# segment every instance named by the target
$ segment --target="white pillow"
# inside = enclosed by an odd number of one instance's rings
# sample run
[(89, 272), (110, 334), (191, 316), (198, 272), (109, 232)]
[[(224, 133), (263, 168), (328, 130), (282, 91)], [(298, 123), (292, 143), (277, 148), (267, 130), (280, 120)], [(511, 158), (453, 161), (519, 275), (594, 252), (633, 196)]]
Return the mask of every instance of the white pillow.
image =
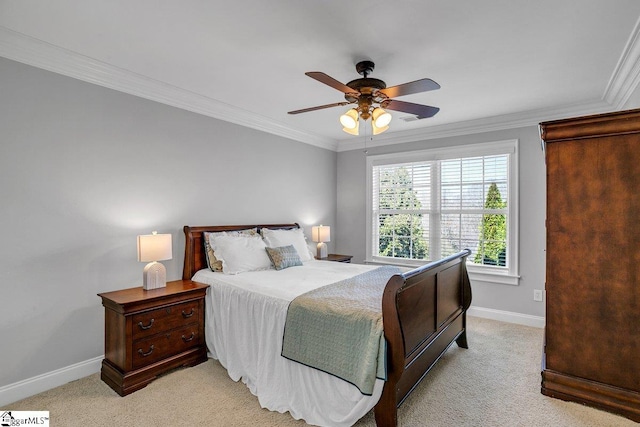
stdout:
[(302, 228), (292, 229), (274, 229), (262, 228), (261, 233), (268, 247), (272, 248), (293, 245), (297, 252), (302, 262), (313, 260), (313, 256), (307, 244), (303, 229)]
[(234, 231), (210, 232), (203, 232), (205, 252), (207, 264), (212, 271), (222, 271), (222, 265), (221, 261), (216, 258), (215, 254), (210, 242), (212, 237), (220, 235), (236, 235), (240, 234), (257, 236), (257, 228), (253, 228), (247, 229)]
[(216, 256), (222, 263), (222, 271), (226, 274), (236, 274), (244, 272), (270, 269), (272, 265), (265, 249), (266, 247), (265, 243), (260, 236), (232, 235), (218, 235), (210, 238), (210, 242)]

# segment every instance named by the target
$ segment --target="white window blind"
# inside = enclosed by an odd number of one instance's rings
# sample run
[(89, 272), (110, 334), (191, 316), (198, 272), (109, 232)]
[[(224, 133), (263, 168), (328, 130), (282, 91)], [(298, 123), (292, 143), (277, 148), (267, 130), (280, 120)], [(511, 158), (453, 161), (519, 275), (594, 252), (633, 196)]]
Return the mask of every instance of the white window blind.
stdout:
[(488, 144), (485, 150), (478, 146), (445, 150), (431, 150), (412, 154), (373, 156), (368, 160), (370, 183), (368, 258), (375, 261), (415, 264), (427, 260), (436, 260), (467, 248), (473, 252), (468, 259), (469, 265), (482, 271), (517, 276), (517, 228), (517, 206), (512, 206), (512, 194), (516, 179), (516, 142)]

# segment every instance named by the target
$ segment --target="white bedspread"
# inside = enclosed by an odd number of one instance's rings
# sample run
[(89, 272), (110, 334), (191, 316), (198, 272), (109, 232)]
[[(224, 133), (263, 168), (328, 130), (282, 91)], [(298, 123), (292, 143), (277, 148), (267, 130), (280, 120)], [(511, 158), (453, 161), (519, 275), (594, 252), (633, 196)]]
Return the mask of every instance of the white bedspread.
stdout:
[(263, 408), (284, 413), (288, 410), (295, 419), (303, 419), (309, 424), (325, 426), (350, 426), (374, 407), (381, 395), (384, 382), (378, 379), (372, 396), (363, 396), (356, 387), (331, 375), (286, 359), (281, 356), (283, 332), (288, 304), (296, 296), (309, 291), (376, 268), (371, 266), (322, 261), (310, 261), (299, 267), (293, 267), (278, 271), (274, 270), (251, 272), (234, 275), (226, 275), (201, 269), (194, 275), (193, 280), (211, 285), (208, 291), (206, 303), (205, 334), (211, 357), (218, 359), (234, 381), (242, 380), (257, 398)]

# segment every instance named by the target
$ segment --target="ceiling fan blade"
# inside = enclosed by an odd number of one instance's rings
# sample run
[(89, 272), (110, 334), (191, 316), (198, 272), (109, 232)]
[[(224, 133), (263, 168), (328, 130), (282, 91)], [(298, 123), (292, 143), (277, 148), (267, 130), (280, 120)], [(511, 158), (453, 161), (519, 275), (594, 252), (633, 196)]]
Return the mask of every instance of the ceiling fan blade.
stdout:
[(398, 85), (383, 89), (379, 90), (390, 98), (394, 98), (400, 96), (423, 92), (439, 89), (440, 85), (434, 81), (426, 78)]
[(430, 106), (395, 100), (390, 100), (384, 108), (392, 110), (404, 112), (416, 115), (418, 119), (428, 118), (433, 116), (439, 112), (439, 108)]
[(288, 114), (296, 114), (308, 112), (323, 109), (339, 106), (342, 106), (350, 104), (350, 102), (339, 102), (337, 103), (328, 104), (314, 107), (312, 107), (298, 110), (290, 111), (289, 110)]
[(324, 73), (320, 72), (307, 72), (306, 75), (320, 82), (325, 84), (346, 94), (349, 93), (354, 93), (358, 94), (358, 91), (351, 88)]

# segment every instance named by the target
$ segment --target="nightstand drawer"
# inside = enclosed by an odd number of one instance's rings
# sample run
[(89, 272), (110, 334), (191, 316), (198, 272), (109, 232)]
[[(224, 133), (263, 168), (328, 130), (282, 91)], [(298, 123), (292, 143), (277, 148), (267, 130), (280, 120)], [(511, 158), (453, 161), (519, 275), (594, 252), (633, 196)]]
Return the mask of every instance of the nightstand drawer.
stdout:
[(133, 340), (137, 340), (146, 337), (165, 331), (179, 327), (199, 318), (199, 301), (189, 301), (191, 302), (182, 303), (137, 314), (132, 316)]
[(177, 354), (191, 347), (196, 346), (201, 344), (201, 340), (198, 323), (194, 323), (182, 328), (159, 334), (133, 343), (132, 362), (133, 370), (147, 365), (171, 355)]

